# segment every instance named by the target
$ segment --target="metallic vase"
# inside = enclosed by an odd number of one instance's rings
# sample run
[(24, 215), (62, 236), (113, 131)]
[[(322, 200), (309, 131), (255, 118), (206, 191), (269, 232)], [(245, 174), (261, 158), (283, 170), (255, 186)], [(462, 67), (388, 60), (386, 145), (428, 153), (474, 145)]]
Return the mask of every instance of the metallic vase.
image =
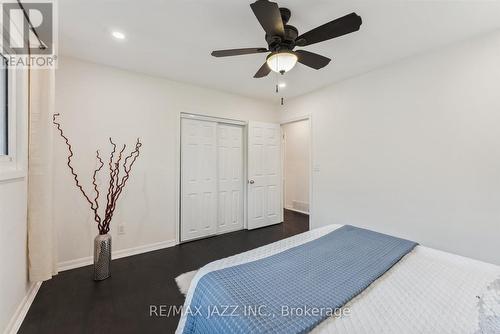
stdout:
[(108, 233), (103, 235), (97, 235), (94, 240), (94, 280), (99, 281), (106, 279), (110, 277), (111, 255), (111, 237)]

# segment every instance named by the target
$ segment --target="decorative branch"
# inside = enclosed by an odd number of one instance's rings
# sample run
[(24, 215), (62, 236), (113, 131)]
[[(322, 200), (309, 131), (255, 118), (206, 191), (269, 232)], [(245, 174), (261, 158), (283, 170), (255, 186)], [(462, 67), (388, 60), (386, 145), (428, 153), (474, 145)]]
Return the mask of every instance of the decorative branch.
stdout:
[[(72, 164), (72, 159), (74, 155), (72, 145), (62, 129), (61, 125), (58, 121), (59, 113), (53, 114), (53, 123), (56, 127), (60, 135), (65, 141), (68, 151), (67, 164), (73, 177), (75, 184), (89, 204), (94, 214), (94, 219), (97, 224), (100, 235), (109, 233), (110, 226), (116, 207), (117, 202), (130, 177), (132, 168), (140, 154), (140, 149), (142, 145), (138, 137), (135, 148), (130, 154), (125, 157), (123, 164), (121, 163), (126, 146), (125, 143), (118, 153), (117, 157), (115, 158), (117, 146), (110, 137), (109, 140), (113, 148), (111, 152), (108, 164), (109, 168), (109, 182), (107, 187), (106, 202), (103, 219), (99, 213), (99, 201), (100, 193), (97, 181), (97, 176), (104, 166), (104, 163), (100, 155), (99, 150), (96, 151), (96, 157), (98, 164), (92, 175), (92, 180), (93, 190), (96, 196), (92, 199), (87, 194), (80, 182), (79, 177)], [(120, 176), (121, 170), (123, 170), (123, 176)]]
[(65, 135), (61, 127), (61, 124), (57, 122), (56, 118), (61, 114), (57, 113), (53, 115), (53, 122), (56, 126), (60, 134), (60, 135), (65, 141), (69, 154), (67, 158), (67, 164), (73, 176), (75, 183), (77, 187), (81, 192), (87, 201), (91, 206), (92, 209), (94, 209), (94, 205), (87, 194), (86, 193), (81, 185), (77, 175), (72, 165), (72, 158), (74, 155), (72, 148), (72, 146), (69, 141), (69, 140)]
[[(111, 201), (108, 202), (108, 215), (106, 215), (106, 218), (103, 223), (105, 229), (109, 231), (109, 225), (112, 219), (117, 202), (127, 182), (130, 177), (131, 169), (134, 164), (140, 153), (140, 147), (143, 145), (138, 137), (135, 148), (125, 159), (123, 165), (123, 169), (125, 174), (120, 181), (119, 177), (114, 178), (116, 182), (113, 194), (111, 197)], [(121, 153), (115, 167), (116, 173), (118, 176), (120, 168), (119, 162), (121, 158)], [(120, 151), (123, 152), (125, 147)]]
[(103, 168), (104, 164), (99, 154), (99, 150), (97, 150), (96, 153), (96, 157), (98, 160), (100, 164), (100, 166), (96, 169), (94, 171), (92, 179), (92, 184), (94, 185), (94, 189), (96, 193), (96, 195), (94, 199), (95, 210), (94, 211), (94, 218), (100, 227), (101, 223), (101, 217), (98, 215), (99, 203), (98, 201), (100, 194), (96, 180), (98, 172)]

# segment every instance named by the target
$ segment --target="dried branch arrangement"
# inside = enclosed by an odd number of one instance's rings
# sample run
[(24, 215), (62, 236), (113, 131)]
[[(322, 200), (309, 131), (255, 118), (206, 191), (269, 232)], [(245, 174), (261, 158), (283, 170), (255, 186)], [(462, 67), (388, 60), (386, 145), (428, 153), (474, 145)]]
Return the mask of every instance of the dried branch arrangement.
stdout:
[(124, 156), (126, 148), (126, 144), (117, 152), (117, 146), (110, 137), (109, 140), (113, 148), (108, 162), (109, 170), (109, 184), (107, 184), (106, 206), (104, 212), (100, 213), (99, 199), (101, 194), (98, 188), (97, 179), (98, 173), (102, 170), (105, 165), (100, 155), (99, 150), (96, 151), (96, 158), (98, 162), (98, 167), (93, 171), (92, 181), (94, 196), (90, 197), (84, 189), (72, 164), (72, 159), (74, 155), (72, 145), (62, 129), (61, 125), (58, 120), (59, 113), (53, 114), (53, 123), (56, 127), (60, 135), (65, 141), (68, 151), (67, 164), (73, 177), (76, 186), (89, 204), (94, 214), (94, 219), (98, 226), (99, 234), (103, 235), (108, 233), (110, 229), (110, 224), (119, 198), (130, 177), (130, 174), (133, 166), (140, 154), (140, 149), (142, 145), (138, 137), (134, 148), (129, 154)]

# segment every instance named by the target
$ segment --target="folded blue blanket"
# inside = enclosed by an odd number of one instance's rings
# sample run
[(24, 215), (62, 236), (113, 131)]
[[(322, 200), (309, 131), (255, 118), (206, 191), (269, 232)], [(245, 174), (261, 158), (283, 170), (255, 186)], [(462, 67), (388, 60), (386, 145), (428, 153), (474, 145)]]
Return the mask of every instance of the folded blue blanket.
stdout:
[(346, 225), (317, 239), (263, 259), (211, 272), (203, 276), (197, 284), (189, 308), (183, 333), (307, 333), (354, 297), (360, 293), (414, 248), (418, 244), (414, 242), (351, 226)]

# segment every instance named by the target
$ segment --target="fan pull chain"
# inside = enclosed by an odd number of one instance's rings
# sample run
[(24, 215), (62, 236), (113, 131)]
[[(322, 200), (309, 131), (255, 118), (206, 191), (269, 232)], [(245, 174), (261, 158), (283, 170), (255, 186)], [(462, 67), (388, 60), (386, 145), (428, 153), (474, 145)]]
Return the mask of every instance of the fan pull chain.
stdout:
[[(275, 76), (275, 93), (278, 94), (280, 93), (280, 78), (281, 76), (282, 78), (283, 74), (276, 73)], [(284, 98), (282, 95), (280, 98), (280, 105), (284, 106)]]
[(276, 87), (275, 91), (278, 95), (279, 91), (279, 78), (277, 73), (275, 73), (275, 83)]

